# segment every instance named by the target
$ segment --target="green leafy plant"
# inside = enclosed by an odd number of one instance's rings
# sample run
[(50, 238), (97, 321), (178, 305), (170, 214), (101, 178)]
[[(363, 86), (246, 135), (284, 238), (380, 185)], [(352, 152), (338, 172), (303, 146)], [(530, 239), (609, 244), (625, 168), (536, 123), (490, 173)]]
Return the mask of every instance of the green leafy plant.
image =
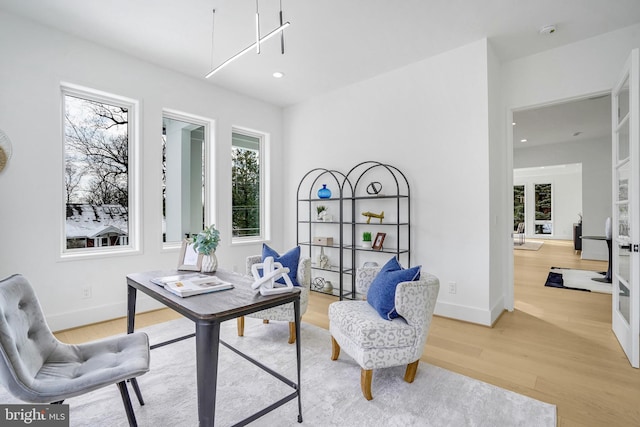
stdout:
[(372, 232), (363, 232), (362, 237), (362, 241), (368, 242), (371, 241), (372, 236), (371, 233)]
[(326, 206), (322, 205), (320, 205), (316, 207), (317, 211), (317, 213), (319, 216), (322, 212), (327, 210)]
[(198, 252), (206, 255), (210, 254), (215, 251), (217, 247), (220, 240), (220, 232), (216, 229), (214, 223), (210, 226), (206, 228), (195, 236), (194, 241), (194, 249)]

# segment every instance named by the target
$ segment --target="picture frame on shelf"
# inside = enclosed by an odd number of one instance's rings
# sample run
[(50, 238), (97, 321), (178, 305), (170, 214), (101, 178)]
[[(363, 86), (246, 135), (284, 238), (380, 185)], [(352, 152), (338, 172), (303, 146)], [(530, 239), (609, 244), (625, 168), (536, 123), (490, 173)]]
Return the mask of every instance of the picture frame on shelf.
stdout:
[(202, 259), (203, 255), (197, 252), (194, 248), (194, 243), (189, 239), (183, 239), (180, 251), (178, 262), (178, 270), (195, 271), (200, 271), (202, 264)]
[(386, 236), (386, 233), (384, 233), (378, 232), (373, 243), (372, 248), (374, 250), (382, 250), (384, 240)]

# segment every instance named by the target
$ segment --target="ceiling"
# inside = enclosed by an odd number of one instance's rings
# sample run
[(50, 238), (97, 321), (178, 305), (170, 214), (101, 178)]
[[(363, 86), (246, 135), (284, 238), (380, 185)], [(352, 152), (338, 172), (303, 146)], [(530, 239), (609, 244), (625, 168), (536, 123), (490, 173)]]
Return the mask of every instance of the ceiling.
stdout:
[[(264, 43), (261, 54), (248, 53), (206, 81), (213, 84), (281, 106), (287, 106), (487, 37), (501, 62), (522, 57), (640, 22), (640, 2), (636, 0), (616, 0), (614, 8), (609, 0), (325, 0), (259, 0), (261, 35), (278, 27), (278, 9), (282, 2), (285, 20), (292, 24), (285, 32), (286, 54), (281, 56), (278, 37)], [(0, 9), (205, 81), (204, 76), (215, 66), (255, 41), (255, 0), (121, 0), (98, 1), (76, 0), (0, 0)], [(539, 35), (539, 28), (554, 23), (558, 30), (551, 36)], [(276, 70), (286, 74), (281, 80), (271, 77)], [(212, 11), (215, 7), (215, 22)]]
[(573, 101), (513, 112), (513, 143), (514, 149), (556, 143), (572, 142), (599, 139), (608, 143), (611, 139), (611, 95), (600, 95)]

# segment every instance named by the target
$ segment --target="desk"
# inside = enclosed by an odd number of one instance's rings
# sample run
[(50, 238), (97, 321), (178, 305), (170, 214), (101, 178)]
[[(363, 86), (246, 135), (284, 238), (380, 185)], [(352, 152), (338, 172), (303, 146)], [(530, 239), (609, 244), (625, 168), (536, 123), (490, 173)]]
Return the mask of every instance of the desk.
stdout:
[(604, 236), (582, 236), (582, 239), (599, 240), (604, 240), (607, 242), (608, 250), (608, 268), (606, 274), (603, 278), (592, 278), (592, 280), (605, 283), (612, 283), (612, 239)]
[[(252, 279), (235, 273), (219, 270), (213, 274), (223, 280), (234, 284), (234, 289), (184, 298), (174, 295), (149, 280), (155, 277), (175, 275), (178, 271), (157, 271), (127, 275), (128, 295), (127, 322), (127, 332), (132, 333), (134, 328), (137, 291), (139, 290), (191, 320), (195, 323), (198, 414), (200, 426), (214, 426), (219, 344), (224, 345), (243, 357), (292, 387), (295, 391), (266, 408), (237, 423), (237, 426), (245, 425), (257, 419), (263, 415), (297, 397), (298, 403), (298, 422), (302, 422), (302, 415), (300, 391), (300, 373), (301, 365), (300, 352), (300, 292), (297, 288), (294, 292), (264, 297), (251, 288)], [(220, 326), (221, 322), (287, 303), (293, 303), (295, 316), (297, 369), (297, 383), (291, 381), (220, 340)], [(182, 338), (153, 346), (169, 344)], [(137, 389), (137, 381), (133, 385)]]

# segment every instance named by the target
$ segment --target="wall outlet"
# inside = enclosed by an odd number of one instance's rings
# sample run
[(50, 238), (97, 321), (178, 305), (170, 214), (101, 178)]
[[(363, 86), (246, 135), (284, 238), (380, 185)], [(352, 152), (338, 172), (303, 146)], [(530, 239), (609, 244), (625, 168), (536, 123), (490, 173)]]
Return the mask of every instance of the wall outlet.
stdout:
[(454, 281), (448, 283), (448, 288), (449, 294), (456, 294), (457, 290), (457, 286), (456, 282), (452, 282)]
[(91, 298), (92, 294), (91, 286), (83, 286), (81, 290), (81, 298), (83, 299), (87, 299)]

